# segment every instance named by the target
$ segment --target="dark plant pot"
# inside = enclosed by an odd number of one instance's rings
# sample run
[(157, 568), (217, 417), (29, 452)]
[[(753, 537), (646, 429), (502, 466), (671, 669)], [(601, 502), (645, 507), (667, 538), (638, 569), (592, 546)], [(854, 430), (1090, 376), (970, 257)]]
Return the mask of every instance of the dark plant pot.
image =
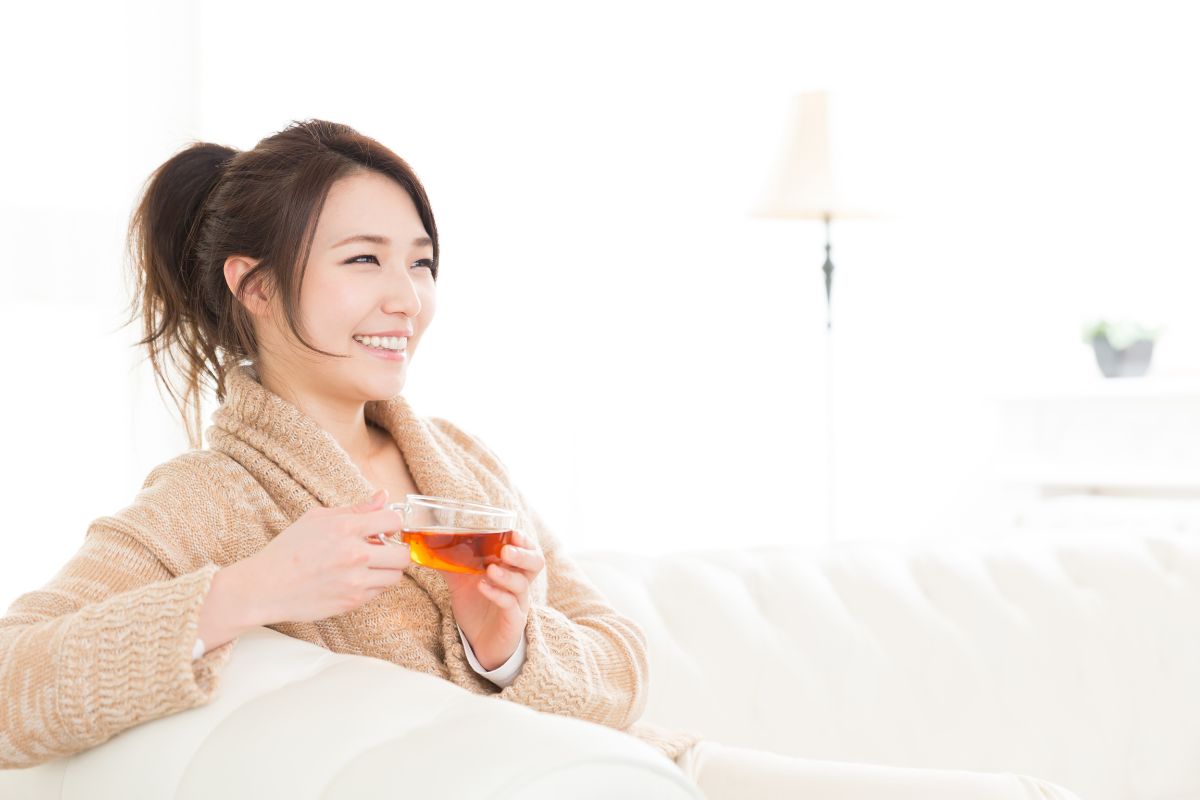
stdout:
[(1141, 339), (1134, 342), (1126, 348), (1119, 350), (1113, 347), (1106, 337), (1102, 335), (1091, 339), (1098, 364), (1105, 377), (1140, 377), (1146, 372), (1150, 364), (1154, 345), (1154, 340)]

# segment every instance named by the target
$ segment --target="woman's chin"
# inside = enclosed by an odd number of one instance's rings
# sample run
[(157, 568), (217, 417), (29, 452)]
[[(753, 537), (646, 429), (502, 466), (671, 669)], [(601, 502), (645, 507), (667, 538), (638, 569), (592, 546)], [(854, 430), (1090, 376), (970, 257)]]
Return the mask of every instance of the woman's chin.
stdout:
[(401, 393), (405, 384), (406, 369), (401, 368), (391, 377), (375, 376), (371, 380), (363, 382), (363, 394), (367, 400), (381, 401), (390, 399)]

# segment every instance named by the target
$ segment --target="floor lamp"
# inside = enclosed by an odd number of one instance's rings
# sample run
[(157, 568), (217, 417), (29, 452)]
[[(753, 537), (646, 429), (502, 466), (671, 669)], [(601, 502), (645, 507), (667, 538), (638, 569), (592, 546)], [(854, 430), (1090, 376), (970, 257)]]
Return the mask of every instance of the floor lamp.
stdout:
[(849, 207), (834, 190), (830, 165), (827, 113), (828, 99), (826, 92), (806, 92), (793, 97), (786, 131), (775, 164), (769, 175), (759, 203), (751, 213), (751, 217), (814, 220), (823, 221), (826, 235), (825, 260), (822, 268), (826, 301), (826, 356), (828, 492), (828, 538), (836, 538), (834, 515), (834, 412), (831, 289), (834, 268), (831, 255), (830, 225), (832, 220), (871, 218), (874, 214)]

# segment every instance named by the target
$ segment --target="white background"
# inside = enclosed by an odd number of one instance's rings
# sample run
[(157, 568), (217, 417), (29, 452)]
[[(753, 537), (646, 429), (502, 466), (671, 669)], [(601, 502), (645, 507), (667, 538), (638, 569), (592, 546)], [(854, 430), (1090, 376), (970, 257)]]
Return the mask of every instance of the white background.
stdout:
[[(438, 315), (412, 363), (405, 394), (421, 413), (446, 417), (490, 443), (558, 534), (573, 547), (663, 550), (754, 542), (818, 542), (828, 537), (827, 358), (834, 359), (836, 536), (890, 540), (971, 533), (995, 519), (1000, 501), (987, 474), (997, 435), (993, 399), (998, 392), (1099, 373), (1080, 327), (1095, 316), (1123, 317), (1168, 326), (1155, 354), (1154, 375), (1200, 373), (1196, 223), (1200, 202), (1197, 30), (1179, 4), (787, 2), (487, 3), (136, 2), (27, 6), (0, 33), (5, 118), (0, 133), (5, 172), (0, 221), (5, 283), (1, 296), (5, 510), (0, 546), (0, 607), (48, 580), (81, 544), (89, 521), (129, 504), (150, 468), (187, 448), (182, 429), (157, 394), (121, 312), (128, 299), (122, 249), (127, 217), (150, 170), (194, 138), (246, 148), (295, 119), (319, 117), (347, 123), (391, 147), (417, 170), (433, 203), (443, 247)], [(825, 332), (823, 228), (817, 223), (750, 219), (797, 91), (829, 90), (834, 176), (846, 197), (887, 214), (880, 220), (834, 223), (833, 340)]]

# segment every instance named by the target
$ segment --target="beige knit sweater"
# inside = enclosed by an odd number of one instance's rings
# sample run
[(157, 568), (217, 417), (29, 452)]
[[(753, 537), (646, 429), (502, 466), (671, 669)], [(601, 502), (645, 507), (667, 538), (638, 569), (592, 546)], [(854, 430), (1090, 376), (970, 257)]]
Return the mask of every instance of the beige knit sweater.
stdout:
[[(81, 548), (46, 586), (19, 596), (0, 621), (0, 768), (27, 767), (91, 748), (132, 726), (207, 703), (220, 689), (220, 677), (237, 639), (192, 660), (199, 611), (217, 568), (251, 556), (313, 505), (342, 506), (366, 501), (374, 489), (332, 437), (296, 407), (262, 387), (247, 366), (231, 373), (226, 397), (207, 432), (209, 449), (189, 451), (153, 469), (131, 505), (90, 525)], [(674, 760), (700, 738), (697, 732), (666, 731), (638, 721), (647, 702), (647, 659), (644, 635), (635, 622), (616, 612), (567, 554), (559, 541), (511, 481), (504, 465), (484, 443), (441, 418), (417, 416), (402, 396), (366, 405), (366, 416), (393, 435), (422, 494), (452, 497), (516, 509), (519, 528), (535, 537), (544, 551), (546, 566), (533, 585), (526, 634), (527, 658), (513, 684), (501, 689), (471, 669), (457, 631), (446, 584), (438, 571), (413, 563), (400, 583), (358, 609), (315, 622), (279, 622), (268, 627), (337, 652), (372, 656), (444, 678), (472, 692), (520, 703), (536, 710), (580, 718), (622, 730), (656, 746)]]

